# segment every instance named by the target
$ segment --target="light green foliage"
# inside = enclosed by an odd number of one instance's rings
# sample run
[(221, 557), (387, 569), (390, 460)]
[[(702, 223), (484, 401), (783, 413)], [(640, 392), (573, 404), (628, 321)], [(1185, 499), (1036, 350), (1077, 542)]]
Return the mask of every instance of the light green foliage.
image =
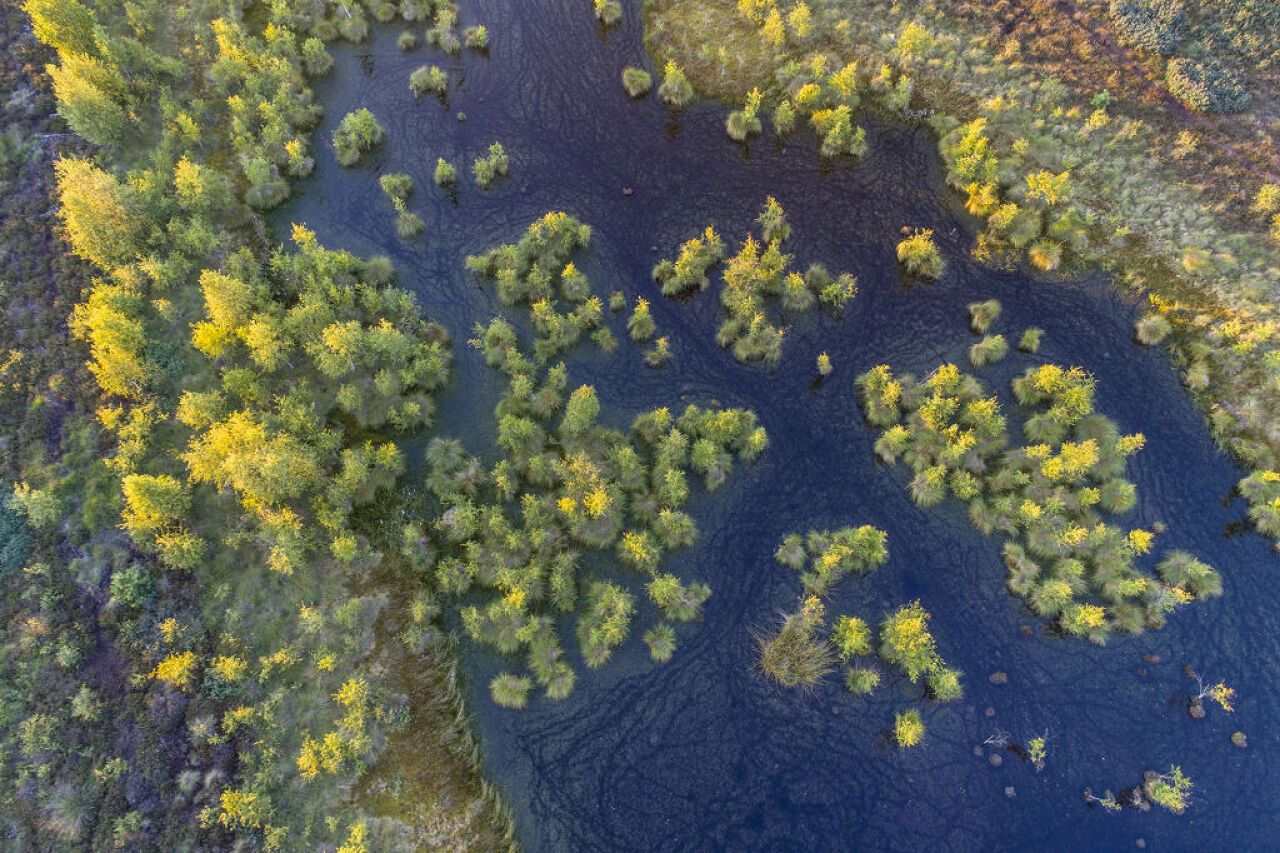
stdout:
[(490, 693), (494, 702), (502, 707), (514, 709), (521, 709), (526, 706), (529, 692), (532, 688), (532, 682), (527, 676), (519, 676), (508, 673), (503, 673), (490, 680)]
[[(682, 508), (690, 496), (689, 473), (701, 473), (712, 487), (728, 475), (733, 454), (748, 462), (763, 444), (753, 414), (740, 410), (706, 410), (690, 405), (678, 419), (662, 408), (637, 417), (630, 437), (599, 424), (600, 404), (593, 387), (581, 386), (569, 394), (567, 371), (562, 364), (540, 372), (521, 349), (514, 328), (497, 318), (486, 327), (477, 327), (475, 343), (489, 364), (509, 376), (510, 392), (497, 407), (498, 445), (505, 456), (487, 471), (455, 441), (434, 438), (427, 448), (427, 487), (441, 505), (434, 527), (446, 546), (430, 570), (437, 588), (446, 596), (467, 596), (459, 601), (464, 629), (473, 641), (492, 646), (501, 654), (525, 660), (533, 680), (553, 699), (570, 693), (576, 675), (564, 656), (554, 614), (576, 612), (578, 644), (589, 667), (601, 666), (630, 634), (631, 623), (641, 612), (632, 594), (617, 584), (581, 577), (588, 551), (613, 551), (620, 563), (647, 577), (646, 591), (666, 626), (645, 635), (653, 656), (660, 661), (675, 648), (670, 624), (696, 620), (711, 591), (703, 583), (687, 582), (662, 569), (664, 553), (693, 543), (697, 528)], [(586, 238), (582, 225), (566, 216), (555, 229), (535, 229), (522, 254), (530, 262), (546, 250), (545, 239), (570, 252)]]
[(1155, 346), (1162, 342), (1172, 330), (1170, 322), (1163, 315), (1156, 313), (1148, 313), (1139, 318), (1135, 325), (1135, 336), (1140, 343), (1146, 346)]
[(1136, 503), (1136, 489), (1124, 476), (1126, 459), (1146, 442), (1141, 435), (1122, 436), (1112, 422), (1093, 411), (1094, 381), (1084, 370), (1048, 364), (1029, 369), (1013, 382), (1014, 398), (1031, 412), (1024, 425), (1027, 444), (1011, 447), (1005, 418), (995, 397), (988, 395), (978, 380), (944, 364), (919, 383), (911, 376), (895, 377), (886, 366), (876, 367), (858, 379), (868, 419), (884, 431), (875, 447), (885, 461), (906, 460), (916, 472), (909, 489), (920, 506), (936, 505), (949, 494), (968, 503), (970, 519), (984, 534), (999, 531), (1011, 539), (1003, 547), (1010, 588), (1042, 616), (1056, 619), (1065, 632), (1103, 643), (1111, 630), (1136, 632), (1163, 624), (1166, 614), (1196, 598), (1220, 594), (1220, 580), (1211, 568), (1178, 551), (1169, 556), (1158, 580), (1137, 570), (1134, 559), (1152, 548), (1152, 534), (1144, 530), (1124, 531), (1103, 521), (1100, 512), (1125, 513)]
[(894, 730), (894, 738), (900, 748), (909, 748), (918, 745), (923, 739), (925, 732), (925, 727), (918, 710), (912, 709), (895, 715)]
[(713, 226), (708, 226), (702, 235), (691, 239), (682, 244), (676, 260), (664, 259), (653, 268), (653, 279), (660, 284), (663, 295), (675, 296), (694, 290), (705, 290), (710, 284), (709, 270), (724, 259), (725, 244)]
[(1147, 795), (1156, 804), (1175, 814), (1182, 814), (1189, 803), (1190, 794), (1193, 788), (1193, 783), (1181, 770), (1179, 766), (1171, 766), (1169, 773), (1155, 776), (1147, 781), (1145, 786)]
[(852, 616), (842, 616), (837, 621), (832, 634), (832, 643), (838, 655), (846, 661), (853, 657), (869, 655), (873, 650), (871, 633), (869, 628), (863, 620)]
[(373, 114), (367, 108), (362, 108), (345, 115), (331, 138), (339, 164), (347, 167), (356, 165), (368, 151), (380, 144), (385, 137), (385, 132)]
[(477, 158), (473, 161), (472, 170), (473, 176), (478, 186), (482, 189), (488, 189), (498, 177), (505, 177), (509, 170), (509, 158), (500, 142), (495, 142), (490, 145), (487, 156)]
[(482, 25), (473, 25), (464, 29), (464, 44), (469, 49), (479, 51), (486, 51), (489, 45), (489, 33), (486, 27)]
[(1008, 351), (1008, 345), (1003, 335), (986, 335), (982, 340), (969, 347), (968, 356), (971, 363), (974, 367), (981, 367), (999, 361), (1004, 358)]
[(1001, 313), (1001, 306), (998, 300), (991, 299), (983, 302), (970, 303), (968, 307), (971, 329), (976, 334), (985, 334)]
[(1038, 352), (1040, 346), (1044, 335), (1044, 330), (1037, 327), (1028, 327), (1023, 333), (1019, 340), (1018, 347), (1020, 351), (1033, 354)]
[(638, 98), (648, 94), (652, 86), (652, 78), (648, 72), (636, 67), (629, 66), (623, 69), (621, 80), (624, 88), (632, 98)]
[[(549, 212), (532, 224), (517, 243), (498, 246), (481, 255), (467, 257), (466, 266), (478, 275), (496, 281), (498, 297), (506, 305), (528, 304), (537, 338), (534, 347), (534, 355), (544, 363), (557, 353), (574, 345), (585, 331), (600, 326), (603, 310), (600, 299), (592, 294), (589, 284), (570, 259), (576, 251), (587, 247), (591, 232), (591, 228), (564, 212)], [(560, 313), (560, 299), (573, 306), (567, 313)]]
[(937, 280), (945, 269), (945, 263), (933, 239), (933, 231), (928, 229), (917, 229), (912, 235), (899, 242), (897, 246), (897, 257), (909, 274)]
[(436, 65), (423, 65), (415, 69), (411, 74), (409, 80), (410, 90), (418, 97), (427, 94), (432, 94), (442, 98), (446, 96), (448, 89), (448, 74)]
[(869, 525), (855, 527), (850, 526), (831, 531), (811, 530), (801, 543), (800, 537), (793, 535), (786, 538), (774, 556), (779, 561), (799, 571), (807, 594), (824, 595), (847, 574), (864, 574), (883, 564), (888, 559), (887, 534)]
[(928, 629), (929, 613), (916, 601), (902, 607), (885, 618), (881, 625), (879, 652), (884, 659), (898, 668), (913, 682), (943, 669), (943, 663), (936, 650), (935, 640)]
[(880, 674), (874, 669), (867, 667), (851, 667), (846, 670), (845, 679), (845, 688), (854, 695), (867, 695), (873, 692), (880, 684)]
[(455, 186), (457, 179), (456, 169), (453, 165), (443, 158), (438, 158), (436, 164), (433, 175), (434, 183), (439, 187), (446, 188)]
[(758, 135), (763, 128), (758, 114), (762, 99), (762, 95), (759, 89), (753, 89), (748, 95), (745, 103), (742, 109), (730, 112), (726, 120), (726, 131), (732, 140), (742, 142), (753, 136)]
[(664, 67), (663, 79), (658, 91), (659, 98), (666, 104), (677, 109), (683, 108), (694, 98), (693, 90), (684, 73), (674, 61), (668, 60)]

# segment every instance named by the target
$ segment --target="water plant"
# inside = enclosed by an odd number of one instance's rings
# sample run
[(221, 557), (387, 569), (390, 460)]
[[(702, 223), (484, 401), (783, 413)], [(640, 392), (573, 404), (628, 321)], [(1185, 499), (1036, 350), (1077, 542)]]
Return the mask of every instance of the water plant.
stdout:
[(652, 317), (648, 300), (643, 297), (637, 297), (632, 313), (627, 322), (628, 331), (632, 340), (638, 342), (649, 340), (655, 333), (656, 325)]
[(756, 639), (760, 649), (760, 665), (764, 674), (783, 686), (791, 688), (814, 686), (826, 677), (835, 667), (834, 653), (821, 632), (825, 608), (816, 596), (807, 597), (798, 611), (784, 615), (783, 622), (777, 633), (771, 636), (761, 636)]
[(442, 98), (447, 95), (448, 85), (448, 74), (437, 65), (421, 65), (410, 74), (409, 85), (415, 96), (420, 97), (426, 94), (433, 94)]
[(975, 302), (968, 305), (971, 329), (976, 334), (986, 334), (990, 327), (1000, 315), (1002, 309), (998, 300), (990, 299), (982, 302)]
[(1029, 740), (1027, 744), (1027, 758), (1033, 765), (1037, 772), (1043, 771), (1048, 753), (1047, 738), (1047, 730), (1046, 734), (1034, 737)]
[(1038, 327), (1028, 327), (1022, 334), (1018, 343), (1018, 350), (1022, 352), (1034, 354), (1038, 351), (1045, 333), (1044, 330)]
[(919, 745), (923, 740), (925, 733), (925, 727), (919, 711), (915, 709), (910, 709), (904, 712), (895, 714), (893, 732), (895, 741), (900, 748), (909, 748)]
[(668, 336), (661, 336), (655, 340), (654, 346), (645, 353), (644, 358), (647, 365), (656, 368), (665, 365), (670, 359), (671, 355), (670, 344), (670, 340)]
[(933, 239), (933, 232), (929, 229), (916, 229), (915, 232), (897, 244), (897, 257), (909, 274), (937, 280), (945, 269), (945, 263)]
[(522, 709), (527, 705), (529, 691), (533, 688), (532, 681), (526, 676), (520, 676), (508, 673), (503, 673), (494, 677), (490, 683), (490, 694), (493, 701), (503, 707), (513, 709)]
[(819, 375), (823, 377), (829, 376), (833, 370), (831, 358), (828, 353), (824, 351), (817, 356), (816, 363), (816, 369)]
[(489, 146), (487, 155), (474, 159), (472, 166), (473, 176), (478, 186), (483, 189), (488, 189), (498, 177), (507, 175), (509, 170), (509, 158), (500, 142), (496, 141)]
[(757, 135), (763, 130), (758, 114), (763, 96), (758, 88), (752, 90), (748, 95), (742, 109), (731, 111), (726, 120), (726, 131), (732, 140), (742, 142), (753, 136)]
[(854, 695), (867, 695), (873, 692), (880, 683), (880, 674), (873, 668), (860, 666), (847, 668), (845, 675), (845, 688)]
[(1135, 324), (1134, 333), (1138, 342), (1146, 346), (1156, 346), (1167, 337), (1171, 330), (1171, 325), (1166, 317), (1158, 313), (1146, 313)]
[(414, 32), (406, 30), (401, 33), (397, 39), (397, 45), (400, 50), (407, 52), (412, 50), (418, 47), (418, 38)]
[(1147, 772), (1144, 784), (1144, 792), (1151, 801), (1174, 814), (1182, 814), (1189, 804), (1190, 794), (1194, 786), (1190, 778), (1184, 774), (1179, 766), (1172, 765), (1168, 773), (1162, 774)]
[(450, 163), (442, 157), (437, 159), (433, 174), (434, 183), (439, 187), (444, 188), (456, 186), (457, 177), (456, 168)]
[(622, 14), (622, 8), (619, 0), (593, 0), (593, 6), (596, 17), (605, 27), (613, 26), (621, 20)]
[(1003, 335), (986, 335), (982, 340), (972, 345), (968, 351), (969, 360), (974, 367), (981, 367), (999, 361), (1004, 358), (1008, 351), (1008, 345)]
[(632, 98), (638, 98), (648, 94), (652, 85), (651, 75), (646, 71), (637, 67), (627, 66), (622, 73), (622, 83), (624, 88)]
[(332, 141), (339, 164), (347, 167), (357, 165), (365, 154), (384, 140), (385, 132), (373, 114), (366, 108), (361, 108), (345, 115), (332, 135)]
[(806, 594), (823, 595), (848, 574), (866, 574), (888, 560), (887, 533), (869, 525), (863, 525), (858, 527), (847, 526), (834, 531), (812, 530), (805, 536), (790, 534), (783, 541), (775, 553), (775, 560), (800, 572)]
[[(589, 246), (591, 228), (565, 212), (550, 212), (529, 225), (517, 243), (499, 245), (484, 253), (466, 258), (466, 267), (479, 276), (496, 282), (498, 298), (506, 305), (527, 305), (536, 335), (534, 346), (535, 358), (545, 362), (557, 353), (574, 345), (585, 331), (599, 327), (604, 308), (586, 278), (570, 260), (574, 253)], [(560, 299), (573, 307), (561, 314)]]
[(1095, 382), (1084, 370), (1049, 364), (1029, 368), (1012, 383), (1014, 398), (1031, 412), (1024, 425), (1027, 444), (1013, 447), (999, 402), (975, 379), (944, 363), (920, 383), (910, 376), (897, 377), (883, 364), (864, 373), (858, 380), (867, 419), (883, 431), (874, 448), (885, 462), (905, 461), (915, 472), (908, 488), (919, 506), (933, 506), (950, 495), (968, 503), (971, 522), (985, 533), (1000, 532), (1009, 538), (1003, 549), (1010, 592), (1023, 597), (1040, 616), (1055, 618), (1063, 632), (1103, 643), (1111, 629), (1132, 632), (1162, 625), (1168, 613), (1196, 599), (1221, 594), (1221, 579), (1212, 568), (1183, 552), (1170, 552), (1153, 577), (1138, 570), (1134, 561), (1152, 549), (1153, 534), (1142, 529), (1126, 531), (1104, 522), (1099, 513), (1126, 513), (1136, 502), (1136, 487), (1123, 477), (1126, 459), (1146, 444), (1141, 434), (1122, 436), (1113, 423), (1093, 410)]
[(659, 98), (666, 104), (677, 109), (683, 108), (692, 101), (694, 95), (692, 87), (680, 67), (673, 60), (668, 60), (664, 66), (662, 82), (658, 91)]
[(463, 35), (464, 46), (469, 49), (482, 52), (488, 49), (489, 43), (489, 33), (487, 28), (483, 25), (473, 25), (465, 28)]
[(692, 238), (681, 245), (676, 260), (664, 259), (653, 268), (653, 278), (660, 286), (663, 295), (675, 296), (694, 290), (705, 290), (710, 284), (709, 269), (724, 259), (725, 245), (713, 226), (708, 226), (702, 235)]

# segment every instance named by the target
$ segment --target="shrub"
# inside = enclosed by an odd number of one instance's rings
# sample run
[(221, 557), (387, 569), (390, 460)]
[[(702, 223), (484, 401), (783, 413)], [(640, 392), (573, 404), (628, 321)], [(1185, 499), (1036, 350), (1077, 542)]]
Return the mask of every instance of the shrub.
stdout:
[(933, 239), (933, 231), (929, 229), (917, 229), (913, 234), (900, 242), (897, 247), (897, 257), (910, 274), (935, 279), (940, 277), (945, 268), (945, 263)]
[(921, 742), (925, 733), (925, 727), (918, 710), (912, 709), (903, 713), (895, 714), (894, 737), (899, 747), (904, 748), (914, 747)]
[(1175, 50), (1183, 37), (1187, 21), (1181, 0), (1111, 0), (1110, 13), (1120, 39), (1129, 46), (1149, 52), (1167, 56)]
[(1177, 58), (1170, 61), (1166, 69), (1166, 84), (1171, 94), (1187, 107), (1198, 112), (1215, 113), (1234, 113), (1247, 109), (1251, 102), (1251, 96), (1239, 74), (1212, 61)]
[(748, 93), (745, 104), (741, 110), (732, 111), (726, 119), (726, 131), (733, 140), (741, 142), (761, 132), (762, 126), (758, 113), (762, 98), (762, 94), (758, 88)]
[(832, 635), (832, 641), (838, 655), (844, 660), (857, 656), (865, 656), (871, 654), (873, 647), (870, 629), (864, 621), (856, 617), (850, 616), (843, 616), (837, 622)]
[(935, 647), (935, 642), (928, 628), (929, 615), (918, 600), (900, 608), (882, 622), (880, 653), (885, 660), (900, 668), (910, 681), (918, 681), (920, 677), (933, 672), (941, 663)]
[(409, 211), (402, 211), (397, 215), (396, 224), (396, 228), (398, 236), (403, 239), (410, 239), (423, 233), (426, 227), (421, 217), (414, 213)]
[(822, 352), (817, 356), (816, 367), (819, 375), (825, 377), (831, 374), (833, 369), (831, 359), (828, 353)]
[(410, 51), (414, 49), (418, 46), (418, 40), (416, 34), (411, 31), (406, 30), (400, 34), (397, 40), (397, 44), (400, 50), (405, 51)]
[(345, 115), (331, 138), (339, 164), (345, 167), (353, 166), (359, 163), (365, 153), (384, 141), (385, 132), (373, 114), (365, 107)]
[(1171, 326), (1168, 320), (1162, 315), (1154, 313), (1149, 313), (1142, 316), (1135, 324), (1135, 336), (1138, 342), (1146, 346), (1155, 346), (1162, 342), (1171, 331)]
[(1175, 814), (1180, 814), (1185, 811), (1193, 784), (1178, 766), (1171, 766), (1169, 774), (1159, 774), (1149, 773), (1144, 786), (1147, 796), (1156, 804)]
[(648, 94), (652, 85), (652, 79), (649, 73), (639, 68), (628, 66), (622, 71), (622, 85), (632, 98), (638, 98)]
[(930, 693), (935, 700), (944, 702), (958, 700), (963, 696), (963, 688), (960, 682), (961, 674), (958, 670), (939, 667), (928, 675), (927, 682)]

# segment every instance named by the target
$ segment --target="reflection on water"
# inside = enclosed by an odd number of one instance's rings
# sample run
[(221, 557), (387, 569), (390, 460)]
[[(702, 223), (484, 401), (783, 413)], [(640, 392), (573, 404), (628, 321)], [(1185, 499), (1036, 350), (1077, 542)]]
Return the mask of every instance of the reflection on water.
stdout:
[[(571, 380), (595, 384), (608, 421), (621, 426), (639, 409), (686, 400), (754, 408), (773, 439), (761, 462), (690, 506), (703, 531), (698, 545), (669, 557), (680, 576), (707, 581), (714, 590), (701, 624), (683, 629), (673, 662), (652, 666), (639, 636), (654, 614), (643, 609), (631, 639), (603, 670), (584, 672), (571, 699), (557, 704), (536, 698), (522, 714), (492, 707), (484, 688), (499, 661), (474, 650), (465, 656), (489, 772), (515, 811), (523, 845), (530, 850), (597, 849), (1130, 848), (1140, 836), (1156, 850), (1210, 844), (1257, 850), (1279, 838), (1280, 632), (1267, 595), (1276, 585), (1277, 562), (1257, 535), (1224, 536), (1244, 514), (1241, 502), (1227, 500), (1238, 473), (1216, 450), (1163, 353), (1130, 344), (1134, 308), (1098, 279), (1061, 283), (983, 270), (966, 257), (973, 237), (963, 214), (945, 203), (932, 141), (923, 129), (869, 124), (870, 155), (858, 166), (822, 164), (807, 133), (780, 146), (768, 133), (745, 148), (726, 139), (721, 105), (701, 104), (672, 121), (653, 97), (633, 104), (618, 81), (625, 64), (652, 67), (641, 46), (636, 3), (620, 26), (601, 37), (586, 0), (467, 0), (463, 20), (490, 26), (490, 56), (398, 52), (395, 29), (379, 29), (367, 45), (336, 47), (337, 67), (317, 88), (328, 113), (318, 135), (318, 170), (273, 221), (281, 236), (290, 221), (306, 222), (330, 246), (393, 256), (402, 281), (457, 338), (458, 376), (442, 402), (441, 427), (483, 452), (492, 437), (491, 411), (502, 384), (464, 343), (474, 323), (501, 311), (491, 289), (464, 273), (463, 256), (512, 239), (547, 209), (565, 209), (593, 226), (593, 245), (579, 264), (602, 296), (616, 288), (650, 297), (659, 332), (672, 337), (674, 359), (664, 370), (650, 371), (614, 316), (622, 348), (610, 358), (584, 344), (571, 355)], [(1008, 380), (1039, 360), (1083, 365), (1099, 377), (1098, 409), (1149, 440), (1129, 469), (1141, 495), (1129, 526), (1169, 525), (1160, 545), (1186, 548), (1221, 569), (1225, 597), (1188, 607), (1160, 631), (1101, 647), (1045, 635), (1042, 623), (1004, 592), (998, 538), (982, 538), (955, 503), (922, 512), (906, 496), (904, 469), (876, 465), (851, 380), (879, 361), (921, 373), (944, 359), (965, 363), (968, 302), (991, 297), (1005, 306), (996, 329), (1012, 340), (1033, 323), (1048, 331), (1041, 350), (977, 372), (1008, 400)], [(776, 690), (755, 675), (751, 632), (794, 603), (800, 584), (770, 556), (785, 532), (869, 522), (888, 531), (891, 559), (869, 578), (842, 583), (828, 609), (878, 621), (883, 612), (917, 596), (931, 612), (942, 657), (965, 672), (965, 700), (939, 707), (893, 676), (869, 699), (852, 699), (835, 680), (808, 696)], [(794, 228), (787, 251), (860, 277), (861, 292), (841, 321), (813, 311), (790, 329), (781, 364), (771, 372), (738, 364), (713, 342), (719, 307), (712, 291), (678, 304), (662, 298), (648, 277), (652, 264), (711, 222), (735, 245), (769, 193), (780, 199)], [(1136, 784), (1144, 770), (1179, 763), (1198, 785), (1187, 814), (1109, 814), (1083, 806), (1081, 790)], [(933, 228), (951, 266), (937, 285), (904, 286), (892, 252), (903, 224)], [(338, 168), (326, 141), (342, 114), (369, 106), (388, 130), (388, 142), (356, 170)], [(1240, 690), (1237, 711), (1193, 722), (1184, 711), (1185, 663)], [(393, 210), (375, 181), (380, 171), (409, 172), (417, 185), (409, 206), (427, 222), (426, 237), (406, 245), (395, 236)], [(1040, 774), (1008, 752), (998, 768), (973, 748), (998, 730), (1024, 741), (1049, 729), (1048, 767)], [(511, 154), (512, 176), (485, 194), (469, 181), (469, 163), (497, 139)], [(930, 729), (924, 746), (903, 753), (885, 743), (894, 712), (919, 705)], [(455, 82), (447, 106), (409, 93), (407, 77), (423, 61), (446, 66)], [(442, 196), (430, 182), (439, 155), (460, 167), (457, 200)], [(829, 351), (836, 371), (823, 383), (813, 383), (814, 357)], [(1247, 751), (1228, 742), (1237, 727), (1250, 735)], [(1004, 686), (987, 681), (995, 670), (1009, 674)]]

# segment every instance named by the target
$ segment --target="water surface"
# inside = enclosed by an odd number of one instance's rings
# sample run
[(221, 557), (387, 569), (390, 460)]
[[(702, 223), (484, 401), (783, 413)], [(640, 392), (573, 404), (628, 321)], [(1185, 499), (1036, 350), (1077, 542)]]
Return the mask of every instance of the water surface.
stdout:
[[(428, 313), (448, 325), (457, 339), (457, 378), (442, 399), (441, 429), (489, 453), (492, 407), (505, 386), (464, 343), (474, 324), (502, 311), (491, 289), (464, 272), (463, 257), (517, 237), (543, 211), (564, 209), (594, 227), (591, 249), (577, 260), (602, 296), (614, 289), (650, 297), (659, 332), (673, 338), (671, 365), (651, 371), (626, 336), (623, 315), (610, 321), (623, 346), (610, 358), (585, 345), (570, 354), (571, 381), (595, 384), (608, 422), (622, 427), (642, 408), (695, 402), (750, 407), (759, 413), (773, 443), (757, 465), (736, 470), (725, 488), (690, 502), (703, 534), (695, 547), (669, 556), (670, 569), (713, 586), (703, 623), (679, 629), (680, 647), (669, 665), (651, 665), (639, 636), (656, 617), (644, 604), (629, 640), (602, 671), (586, 671), (569, 643), (581, 676), (572, 698), (511, 713), (490, 704), (485, 686), (502, 662), (482, 651), (464, 653), (488, 773), (513, 808), (526, 850), (1131, 848), (1140, 837), (1152, 848), (1270, 848), (1280, 836), (1280, 633), (1271, 605), (1280, 564), (1257, 535), (1223, 535), (1244, 510), (1229, 494), (1240, 473), (1216, 449), (1163, 352), (1131, 344), (1135, 308), (1099, 277), (1066, 282), (987, 270), (969, 261), (973, 227), (943, 188), (933, 140), (925, 130), (869, 120), (870, 155), (861, 164), (822, 164), (808, 132), (781, 144), (768, 133), (743, 148), (726, 139), (723, 105), (699, 104), (673, 119), (654, 98), (632, 103), (618, 81), (628, 63), (651, 69), (633, 3), (620, 27), (601, 34), (585, 0), (467, 0), (463, 22), (489, 25), (489, 56), (397, 51), (394, 28), (378, 28), (365, 46), (336, 46), (337, 68), (316, 87), (328, 114), (318, 132), (317, 173), (273, 219), (281, 237), (289, 222), (306, 222), (329, 246), (389, 255)], [(1038, 357), (1017, 355), (977, 373), (1008, 401), (1008, 380), (1035, 362), (1079, 363), (1099, 377), (1098, 409), (1149, 440), (1129, 468), (1141, 500), (1124, 525), (1168, 524), (1160, 546), (1186, 548), (1222, 570), (1225, 597), (1185, 608), (1162, 630), (1100, 646), (1055, 637), (1003, 587), (1000, 541), (977, 533), (954, 502), (923, 512), (905, 494), (906, 469), (876, 464), (851, 381), (877, 362), (923, 373), (945, 359), (966, 365), (967, 302), (994, 297), (1005, 307), (996, 328), (1013, 341), (1032, 323), (1048, 330)], [(888, 530), (891, 559), (869, 578), (842, 582), (828, 606), (877, 623), (885, 611), (918, 597), (931, 612), (941, 655), (966, 672), (964, 700), (940, 706), (894, 675), (869, 699), (849, 697), (836, 679), (807, 696), (769, 686), (757, 675), (751, 629), (773, 627), (778, 610), (795, 606), (799, 581), (770, 557), (785, 533), (864, 522)], [(839, 321), (815, 311), (791, 327), (781, 364), (772, 370), (738, 364), (712, 341), (720, 310), (712, 291), (680, 304), (661, 298), (648, 275), (653, 263), (711, 222), (736, 247), (769, 193), (781, 200), (794, 230), (787, 246), (801, 268), (814, 260), (860, 277), (859, 297)], [(1144, 769), (1180, 764), (1198, 786), (1187, 814), (1107, 814), (1083, 805), (1081, 791), (1137, 784)], [(338, 168), (327, 141), (340, 116), (362, 105), (373, 109), (388, 131), (388, 142), (357, 169)], [(892, 253), (902, 225), (934, 227), (950, 269), (936, 285), (905, 286)], [(1239, 688), (1237, 711), (1193, 722), (1185, 713), (1186, 664)], [(427, 222), (426, 237), (407, 244), (395, 237), (392, 208), (375, 181), (383, 171), (408, 172), (416, 181), (410, 207)], [(998, 768), (973, 748), (1000, 730), (1022, 741), (1049, 730), (1049, 763), (1040, 774), (1008, 752)], [(496, 138), (511, 154), (512, 176), (485, 194), (469, 180), (469, 164)], [(447, 106), (409, 93), (407, 77), (423, 61), (445, 66), (456, 81)], [(929, 732), (923, 747), (901, 752), (885, 741), (894, 713), (921, 707)], [(430, 179), (438, 155), (460, 167), (457, 200), (441, 196)], [(829, 351), (836, 372), (815, 388), (814, 358)], [(1247, 751), (1228, 742), (1237, 727), (1250, 735)], [(994, 671), (1008, 673), (1005, 686), (987, 682)], [(612, 575), (605, 560), (586, 566)]]

